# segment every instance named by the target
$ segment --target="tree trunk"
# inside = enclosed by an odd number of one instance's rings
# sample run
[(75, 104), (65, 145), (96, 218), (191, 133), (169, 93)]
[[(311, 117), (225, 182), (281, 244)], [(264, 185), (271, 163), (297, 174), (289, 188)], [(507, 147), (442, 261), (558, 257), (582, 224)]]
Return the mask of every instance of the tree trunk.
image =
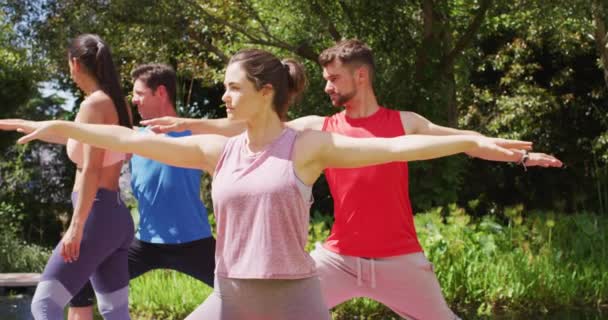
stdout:
[(414, 79), (419, 82), (425, 80), (425, 72), (428, 65), (428, 56), (429, 50), (432, 46), (432, 44), (435, 39), (433, 30), (434, 18), (434, 5), (432, 0), (423, 0), (422, 5), (423, 29), (423, 37), (422, 42), (420, 46), (417, 51), (416, 56), (415, 75)]
[(469, 24), (463, 35), (455, 42), (452, 36), (449, 16), (443, 17), (444, 30), (442, 38), (444, 48), (452, 48), (443, 57), (440, 63), (440, 72), (444, 80), (447, 108), (447, 113), (448, 125), (451, 127), (456, 127), (458, 123), (458, 114), (456, 96), (456, 86), (454, 70), (454, 66), (456, 58), (461, 55), (466, 47), (468, 47), (477, 33), (485, 17), (486, 12), (488, 11), (492, 3), (492, 0), (482, 0), (479, 9)]
[[(457, 127), (458, 117), (456, 95), (456, 84), (454, 70), (454, 60), (450, 60), (449, 64), (441, 64), (440, 68), (442, 82), (442, 86), (446, 100), (446, 105), (447, 123), (449, 127)], [(454, 41), (452, 36), (449, 16), (442, 16), (443, 26), (442, 38), (444, 53), (443, 57), (451, 55), (454, 50), (449, 51), (453, 46)]]
[(595, 26), (594, 39), (595, 37), (596, 48), (601, 64), (603, 70), (605, 83), (608, 90), (608, 35), (606, 32), (606, 26), (604, 20), (606, 16), (605, 14), (606, 12), (604, 7), (600, 0), (594, 0), (592, 4), (593, 19)]
[(456, 84), (453, 64), (448, 66), (444, 70), (442, 78), (444, 83), (444, 92), (446, 95), (446, 102), (447, 122), (449, 127), (457, 127), (458, 123), (458, 113), (456, 95)]

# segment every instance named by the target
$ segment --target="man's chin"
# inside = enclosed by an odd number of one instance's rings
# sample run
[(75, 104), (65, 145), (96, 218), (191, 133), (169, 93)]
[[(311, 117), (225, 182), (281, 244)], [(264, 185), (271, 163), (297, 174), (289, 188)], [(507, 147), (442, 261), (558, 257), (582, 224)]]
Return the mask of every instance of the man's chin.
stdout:
[(342, 107), (344, 105), (341, 101), (337, 100), (330, 100), (333, 107)]

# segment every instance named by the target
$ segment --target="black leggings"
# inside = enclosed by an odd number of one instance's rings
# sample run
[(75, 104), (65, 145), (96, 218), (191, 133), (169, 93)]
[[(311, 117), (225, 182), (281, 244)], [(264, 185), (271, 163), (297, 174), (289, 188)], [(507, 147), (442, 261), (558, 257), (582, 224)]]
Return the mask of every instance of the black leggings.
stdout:
[[(128, 258), (129, 278), (133, 279), (149, 271), (156, 269), (169, 269), (184, 273), (203, 282), (213, 288), (215, 261), (215, 238), (209, 237), (182, 244), (157, 244), (145, 242), (134, 239), (128, 251)], [(74, 296), (70, 302), (70, 307), (85, 307), (94, 305), (94, 292), (90, 282)]]

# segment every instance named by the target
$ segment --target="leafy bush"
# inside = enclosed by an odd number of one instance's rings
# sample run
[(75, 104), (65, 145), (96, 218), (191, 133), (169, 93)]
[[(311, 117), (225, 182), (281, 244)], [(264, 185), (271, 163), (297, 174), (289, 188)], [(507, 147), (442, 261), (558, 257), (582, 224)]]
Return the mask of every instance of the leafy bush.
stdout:
[(21, 272), (41, 272), (43, 269), (50, 255), (51, 251), (48, 249), (35, 245), (26, 243), (18, 239), (14, 233), (7, 229), (0, 231), (0, 273)]

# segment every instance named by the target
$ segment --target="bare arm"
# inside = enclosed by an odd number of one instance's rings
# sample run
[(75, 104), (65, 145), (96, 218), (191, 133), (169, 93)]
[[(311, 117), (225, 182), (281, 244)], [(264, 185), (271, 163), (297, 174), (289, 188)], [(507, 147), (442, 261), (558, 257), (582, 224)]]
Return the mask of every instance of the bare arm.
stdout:
[[(319, 157), (325, 168), (330, 167), (352, 168), (397, 161), (405, 162), (438, 158), (473, 150), (482, 146), (485, 142), (475, 136), (456, 135), (443, 137), (423, 135), (410, 135), (392, 138), (353, 138), (334, 134), (324, 136), (319, 142), (321, 146)], [(485, 145), (485, 148), (500, 153), (509, 154), (513, 152), (498, 146)], [(515, 145), (522, 146), (530, 144), (521, 142)]]
[(299, 176), (306, 182), (314, 181), (324, 168), (350, 168), (366, 166), (398, 161), (411, 161), (432, 159), (452, 155), (458, 153), (481, 149), (490, 154), (503, 154), (508, 155), (512, 154), (511, 148), (528, 149), (532, 146), (529, 142), (461, 135), (447, 136), (410, 135), (391, 138), (354, 138), (326, 132), (309, 131), (304, 133), (299, 137), (295, 152), (296, 166)]
[[(78, 191), (78, 196), (74, 206), (73, 212), (68, 229), (62, 239), (62, 255), (65, 261), (69, 262), (77, 260), (79, 256), (81, 241), (85, 224), (92, 208), (94, 199), (98, 189), (100, 176), (103, 169), (104, 150), (84, 143), (82, 151), (83, 160), (80, 169), (80, 178), (76, 180), (74, 189)], [(83, 123), (95, 123), (99, 124), (104, 123), (104, 113), (102, 112), (103, 102), (88, 102), (86, 99), (81, 105), (75, 121)]]
[(175, 166), (201, 169), (213, 173), (216, 164), (227, 138), (219, 135), (204, 135), (175, 138), (170, 138), (160, 135), (140, 134), (129, 128), (116, 125), (105, 125), (76, 123), (65, 121), (48, 121), (41, 124), (39, 128), (30, 134), (19, 139), (18, 143), (26, 143), (34, 139), (38, 139), (47, 135), (58, 135), (70, 138), (102, 148), (125, 153), (134, 153), (164, 163)]
[[(83, 161), (81, 165), (82, 178), (76, 182), (75, 190), (79, 190), (79, 196), (74, 208), (74, 213), (72, 219), (71, 224), (82, 228), (87, 219), (95, 195), (98, 187), (100, 173), (102, 169), (105, 152), (103, 149), (97, 148), (87, 144), (83, 144)], [(81, 105), (80, 109), (76, 118), (75, 122), (94, 124), (103, 124), (104, 120), (104, 116), (100, 109), (93, 104), (90, 104), (85, 101)]]
[(43, 140), (45, 142), (55, 144), (66, 145), (67, 143), (67, 138), (58, 136), (53, 136), (55, 137), (49, 137)]
[[(37, 127), (37, 122), (21, 119), (3, 119), (1, 121), (0, 130), (16, 130), (24, 134), (28, 134), (34, 131)], [(65, 145), (67, 142), (67, 138), (59, 136), (49, 136), (39, 140), (55, 144), (60, 144)]]
[[(469, 135), (484, 136), (476, 131), (468, 130), (464, 130), (441, 126), (433, 123), (427, 119), (413, 112), (400, 112), (401, 119), (404, 129), (407, 134), (419, 134), (439, 136), (458, 135)], [(465, 153), (469, 156), (491, 161), (510, 162), (519, 162), (523, 160), (526, 153), (525, 150), (512, 149), (513, 153), (508, 155), (506, 154), (490, 154), (486, 153), (481, 149), (476, 149)], [(526, 166), (561, 167), (563, 163), (558, 159), (546, 153), (529, 153), (526, 162)]]
[[(158, 118), (140, 121), (142, 125), (150, 126), (153, 131), (160, 133), (164, 133), (172, 131), (180, 131), (189, 130), (196, 134), (216, 134), (230, 137), (240, 134), (246, 130), (246, 122), (231, 120), (227, 118), (217, 119), (195, 119), (166, 116)], [(320, 116), (304, 116), (285, 123), (287, 126), (299, 131), (308, 130), (321, 130), (325, 118)]]
[(433, 123), (420, 115), (413, 112), (403, 111), (400, 114), (402, 123), (406, 134), (416, 134), (440, 136), (453, 135), (474, 135), (483, 136), (479, 133), (471, 130), (464, 130), (441, 126)]
[(318, 130), (318, 131), (322, 130), (323, 124), (325, 120), (325, 117), (313, 115), (309, 116), (306, 116), (295, 119), (285, 123), (287, 126), (293, 129), (298, 131), (313, 130)]
[(150, 126), (150, 129), (158, 133), (165, 133), (173, 131), (182, 131), (189, 130), (194, 134), (213, 134), (222, 135), (228, 137), (235, 136), (246, 130), (246, 122), (231, 120), (227, 118), (215, 119), (195, 119), (166, 116), (164, 117), (140, 121), (142, 125)]

